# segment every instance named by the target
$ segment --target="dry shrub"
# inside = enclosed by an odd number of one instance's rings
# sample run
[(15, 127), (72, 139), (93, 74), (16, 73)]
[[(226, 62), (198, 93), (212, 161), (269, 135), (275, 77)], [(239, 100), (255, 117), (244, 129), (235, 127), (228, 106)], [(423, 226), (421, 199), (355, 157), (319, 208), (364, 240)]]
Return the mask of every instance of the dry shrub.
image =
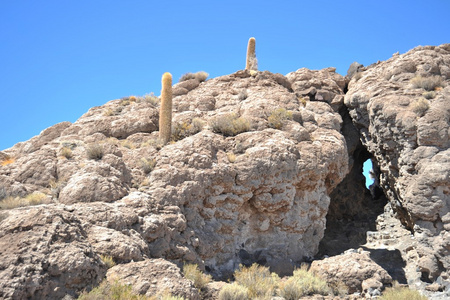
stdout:
[(98, 160), (102, 159), (103, 155), (104, 155), (104, 151), (102, 146), (98, 144), (91, 144), (87, 146), (86, 151), (87, 156), (89, 159)]
[(210, 124), (212, 131), (216, 133), (220, 133), (226, 136), (234, 136), (243, 132), (249, 131), (251, 126), (249, 120), (242, 117), (239, 117), (235, 114), (227, 114), (215, 118), (211, 120)]
[(156, 165), (156, 160), (154, 159), (150, 159), (142, 158), (140, 162), (140, 166), (144, 173), (147, 174), (151, 173), (152, 172)]
[(211, 283), (212, 277), (209, 275), (205, 274), (199, 270), (198, 266), (194, 264), (185, 264), (183, 267), (183, 273), (185, 278), (191, 280), (194, 284), (195, 287), (199, 289), (203, 289), (210, 281)]
[(185, 138), (189, 136), (191, 136), (199, 132), (203, 129), (204, 125), (203, 121), (197, 118), (195, 118), (189, 123), (188, 121), (180, 122), (177, 123), (172, 126), (172, 134), (171, 139), (174, 141), (178, 141)]
[(394, 282), (393, 286), (390, 288), (386, 288), (386, 289), (382, 294), (382, 296), (377, 299), (384, 300), (425, 300), (428, 298), (425, 296), (421, 295), (418, 291), (409, 289), (408, 287), (404, 287), (400, 286), (397, 282)]
[(68, 159), (71, 159), (73, 156), (72, 150), (68, 147), (62, 147), (60, 150), (60, 156), (62, 156)]
[(11, 209), (19, 207), (30, 206), (48, 203), (50, 202), (45, 194), (40, 192), (32, 192), (34, 193), (28, 195), (24, 197), (15, 197), (9, 196), (0, 201), (0, 209)]
[(228, 160), (230, 163), (234, 163), (236, 160), (236, 155), (232, 152), (228, 152), (227, 155)]
[(416, 100), (410, 104), (411, 109), (419, 116), (422, 117), (426, 112), (429, 108), (429, 103), (426, 99), (422, 98)]
[(235, 271), (234, 275), (236, 283), (248, 289), (248, 295), (250, 299), (261, 298), (268, 298), (273, 295), (278, 284), (279, 278), (275, 273), (270, 274), (269, 268), (260, 266), (256, 263), (249, 267), (245, 267), (241, 264), (239, 270)]
[(120, 144), (124, 147), (130, 149), (135, 149), (136, 147), (136, 145), (132, 142), (129, 140), (125, 140), (127, 139), (120, 141)]
[(425, 77), (419, 76), (417, 76), (412, 79), (411, 78), (411, 82), (415, 88), (422, 88), (428, 91), (432, 91), (436, 89), (437, 87), (441, 87), (443, 86), (443, 82), (441, 77), (439, 76)]
[(333, 293), (331, 289), (325, 281), (311, 272), (308, 271), (308, 267), (303, 264), (301, 268), (294, 271), (293, 276), (290, 277), (285, 281), (280, 284), (280, 295), (287, 300), (295, 300), (307, 295), (312, 295), (316, 294), (325, 295), (330, 295)]
[(428, 92), (424, 92), (422, 95), (424, 98), (429, 99), (434, 99), (436, 96), (436, 92), (434, 91), (426, 91)]
[(268, 123), (269, 127), (276, 129), (281, 129), (283, 126), (286, 120), (292, 120), (292, 112), (287, 110), (283, 108), (278, 108), (271, 113), (268, 118)]
[(306, 107), (308, 101), (310, 101), (308, 97), (298, 97), (298, 101), (299, 100), (301, 105), (304, 107)]
[(154, 106), (159, 106), (160, 101), (158, 97), (157, 96), (156, 97), (152, 91), (151, 93), (147, 94), (146, 94), (143, 96), (138, 96), (136, 102), (140, 103), (141, 102), (146, 102), (151, 104)]
[(245, 300), (249, 299), (248, 290), (247, 288), (240, 285), (236, 283), (231, 283), (233, 284), (228, 284), (223, 287), (220, 291), (218, 297), (219, 300)]
[(247, 99), (248, 95), (247, 91), (246, 90), (242, 90), (244, 91), (239, 92), (238, 96), (238, 100), (242, 101), (246, 99)]
[(187, 73), (181, 76), (181, 78), (179, 79), (179, 83), (180, 82), (186, 81), (192, 79), (196, 79), (200, 82), (202, 82), (206, 80), (209, 75), (207, 72), (201, 71), (200, 72), (194, 73)]
[(100, 255), (100, 258), (102, 262), (106, 265), (108, 269), (111, 268), (116, 265), (116, 264), (112, 256), (102, 255)]
[(99, 286), (94, 288), (89, 292), (84, 292), (80, 294), (78, 300), (99, 300), (112, 299), (117, 300), (121, 299), (132, 300), (145, 300), (150, 298), (143, 295), (138, 295), (133, 293), (131, 285), (126, 285), (121, 283), (117, 280), (111, 283), (105, 280)]

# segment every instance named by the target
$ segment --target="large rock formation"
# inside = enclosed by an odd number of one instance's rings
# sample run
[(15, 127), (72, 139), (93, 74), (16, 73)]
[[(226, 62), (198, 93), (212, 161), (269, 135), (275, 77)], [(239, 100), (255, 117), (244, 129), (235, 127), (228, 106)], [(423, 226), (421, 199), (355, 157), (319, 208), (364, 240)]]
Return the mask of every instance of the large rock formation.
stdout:
[[(410, 283), (423, 284), (436, 281), (444, 287), (450, 267), (449, 137), (450, 45), (437, 47), (422, 47), (366, 68), (359, 65), (350, 82), (330, 68), (318, 71), (300, 69), (285, 76), (268, 72), (242, 71), (201, 82), (194, 77), (173, 86), (173, 124), (175, 141), (164, 146), (158, 139), (158, 100), (154, 97), (131, 97), (112, 101), (90, 110), (74, 123), (64, 122), (46, 129), (38, 136), (0, 152), (0, 203), (40, 203), (28, 195), (45, 195), (44, 205), (0, 210), (0, 298), (33, 298), (46, 299), (73, 296), (98, 284), (104, 278), (132, 283), (136, 292), (149, 295), (169, 286), (172, 293), (197, 300), (201, 293), (182, 277), (178, 269), (185, 262), (195, 263), (218, 279), (229, 277), (239, 264), (265, 263), (281, 275), (289, 274), (296, 265), (314, 258), (322, 241), (321, 254), (336, 255), (346, 247), (357, 247), (366, 242), (366, 230), (372, 230), (366, 252), (347, 252), (348, 265), (364, 264), (368, 267), (343, 275), (363, 279), (351, 283), (352, 291), (379, 291), (393, 279), (406, 278)], [(376, 246), (388, 246), (406, 262), (407, 275), (372, 257)], [(363, 160), (373, 159), (377, 178), (371, 194), (364, 186), (361, 171)], [(327, 270), (340, 270), (331, 257), (314, 266), (327, 266)], [(110, 255), (118, 265), (108, 270), (102, 258)], [(404, 224), (391, 225), (393, 214)], [(379, 242), (387, 236), (397, 242)], [(327, 277), (342, 273), (323, 272)], [(387, 198), (390, 204), (382, 211)], [(326, 221), (329, 227), (325, 238)]]
[[(39, 136), (4, 151), (5, 156), (16, 158), (13, 163), (2, 166), (0, 170), (0, 184), (7, 195), (23, 197), (37, 190), (52, 195), (54, 203), (34, 208), (14, 209), (5, 213), (0, 236), (3, 253), (9, 253), (4, 265), (15, 266), (1, 269), (3, 297), (58, 297), (65, 293), (74, 295), (84, 288), (97, 284), (106, 270), (98, 255), (110, 255), (118, 263), (124, 264), (156, 258), (164, 258), (180, 264), (184, 262), (197, 263), (218, 278), (227, 278), (240, 264), (263, 263), (282, 274), (291, 272), (295, 264), (314, 257), (323, 236), (331, 192), (348, 172), (347, 143), (340, 132), (342, 118), (332, 107), (342, 106), (345, 79), (330, 68), (320, 71), (302, 69), (287, 76), (265, 72), (251, 73), (243, 71), (190, 86), (180, 83), (187, 90), (174, 98), (174, 128), (187, 128), (195, 117), (206, 126), (198, 133), (161, 148), (156, 136), (158, 110), (153, 100), (144, 98), (115, 100), (92, 109), (73, 124), (61, 123), (46, 130)], [(39, 215), (60, 216), (64, 225), (79, 230), (78, 244), (67, 238), (66, 259), (50, 262), (38, 258), (54, 251), (52, 242), (37, 247), (33, 240), (51, 229), (56, 220), (37, 224)], [(233, 113), (250, 123), (249, 131), (227, 137), (208, 125), (221, 116)], [(18, 234), (37, 253), (28, 252), (31, 262), (42, 262), (46, 267), (42, 269), (27, 268), (28, 260), (23, 260), (11, 241)], [(49, 275), (48, 269), (60, 269), (78, 254), (88, 255), (82, 268), (75, 268), (69, 275), (76, 284), (65, 284), (68, 271)], [(16, 283), (16, 269), (28, 269), (27, 278), (37, 278)], [(30, 225), (18, 225), (20, 230), (9, 229), (12, 221), (18, 218), (19, 213)], [(270, 115), (276, 116), (277, 125), (269, 125)], [(153, 165), (147, 170), (141, 166), (145, 163)], [(38, 281), (43, 288), (34, 289)], [(315, 97), (324, 101), (309, 101)]]

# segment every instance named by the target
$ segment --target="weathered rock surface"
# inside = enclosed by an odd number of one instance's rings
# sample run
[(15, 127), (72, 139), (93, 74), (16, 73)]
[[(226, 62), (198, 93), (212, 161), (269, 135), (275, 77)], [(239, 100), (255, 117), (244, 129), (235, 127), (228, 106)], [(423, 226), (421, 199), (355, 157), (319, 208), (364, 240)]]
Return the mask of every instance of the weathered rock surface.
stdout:
[(192, 281), (184, 278), (179, 268), (174, 264), (163, 259), (149, 259), (139, 262), (132, 262), (115, 266), (109, 269), (106, 276), (108, 281), (119, 280), (121, 283), (131, 285), (135, 293), (151, 297), (159, 294), (168, 293), (185, 299), (194, 300), (200, 299), (199, 291), (194, 286)]
[[(450, 150), (449, 127), (450, 117), (450, 45), (446, 44), (437, 47), (431, 46), (416, 48), (403, 55), (397, 55), (384, 62), (380, 62), (363, 72), (361, 78), (355, 78), (350, 82), (348, 92), (345, 97), (345, 104), (349, 107), (351, 116), (360, 133), (362, 142), (373, 156), (379, 168), (379, 185), (383, 190), (403, 224), (413, 231), (415, 237), (419, 242), (414, 246), (420, 258), (412, 263), (422, 270), (423, 280), (448, 279), (450, 263), (450, 224)], [(424, 80), (432, 80), (437, 83), (429, 88)]]
[(345, 284), (349, 288), (349, 293), (362, 292), (367, 293), (369, 288), (381, 290), (383, 286), (392, 283), (392, 278), (388, 273), (371, 259), (368, 251), (358, 250), (349, 250), (344, 254), (338, 255), (318, 261), (314, 261), (311, 266), (310, 270), (325, 279), (331, 283), (337, 284), (340, 282)]
[[(74, 123), (64, 122), (44, 130), (40, 135), (1, 152), (0, 160), (12, 159), (0, 165), (0, 198), (24, 197), (36, 190), (46, 194), (54, 203), (34, 207), (3, 210), (0, 215), (0, 297), (16, 299), (50, 299), (74, 296), (105, 278), (106, 269), (100, 255), (110, 255), (118, 265), (108, 271), (108, 281), (115, 277), (132, 284), (136, 292), (149, 295), (171, 286), (172, 293), (194, 299), (202, 296), (179, 272), (178, 266), (185, 262), (195, 263), (218, 278), (227, 278), (239, 264), (262, 263), (283, 275), (290, 273), (295, 265), (314, 257), (324, 236), (327, 215), (330, 228), (346, 219), (361, 227), (361, 237), (369, 230), (386, 230), (395, 242), (382, 245), (394, 248), (407, 263), (405, 275), (410, 284), (437, 282), (441, 290), (445, 288), (450, 266), (449, 132), (450, 52), (448, 44), (437, 47), (422, 47), (360, 70), (350, 81), (346, 95), (348, 80), (331, 68), (315, 71), (300, 69), (287, 75), (242, 71), (201, 82), (195, 79), (184, 81), (174, 86), (173, 123), (177, 130), (189, 129), (194, 119), (205, 126), (196, 133), (163, 146), (158, 139), (158, 103), (155, 97), (132, 97), (111, 101), (100, 107), (94, 107)], [(344, 256), (344, 263), (333, 258), (312, 263), (347, 281), (354, 291), (377, 292), (399, 275), (371, 255), (362, 252)], [(211, 124), (218, 117), (231, 113), (246, 119), (250, 124), (249, 131), (229, 136), (221, 135)], [(392, 234), (393, 227), (372, 224), (384, 202), (373, 202), (376, 193), (390, 201), (383, 215), (391, 216), (390, 205), (404, 225), (399, 235)], [(377, 178), (371, 194), (364, 189), (360, 169), (365, 158), (374, 160)], [(431, 93), (413, 86), (411, 80), (417, 76), (441, 78), (440, 87)], [(281, 107), (289, 112), (276, 129), (270, 127), (269, 117)], [(325, 238), (323, 246), (335, 244), (341, 248), (348, 242), (362, 243), (363, 238), (340, 241)], [(350, 265), (355, 267), (355, 278), (348, 278), (341, 274)], [(415, 232), (412, 237), (405, 227)], [(372, 233), (372, 242), (378, 234)]]

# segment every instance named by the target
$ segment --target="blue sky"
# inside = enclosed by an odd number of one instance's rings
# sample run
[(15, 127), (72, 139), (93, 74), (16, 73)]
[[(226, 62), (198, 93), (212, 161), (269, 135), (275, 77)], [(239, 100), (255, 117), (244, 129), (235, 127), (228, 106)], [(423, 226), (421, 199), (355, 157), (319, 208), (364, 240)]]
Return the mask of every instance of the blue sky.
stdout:
[(91, 107), (101, 105), (110, 100), (130, 95), (141, 95), (151, 92), (159, 95), (161, 74), (171, 71), (176, 81), (183, 73), (204, 70), (212, 77), (228, 74), (244, 68), (248, 37), (255, 36), (259, 69), (285, 74), (303, 67), (318, 69), (333, 66), (343, 75), (354, 60), (366, 65), (389, 58), (395, 52), (403, 53), (418, 45), (436, 45), (449, 42), (450, 22), (448, 18), (450, 4), (449, 0), (369, 1), (137, 1), (87, 1), (83, 0), (63, 1), (0, 0), (0, 151), (38, 134), (44, 129), (59, 122), (76, 120)]

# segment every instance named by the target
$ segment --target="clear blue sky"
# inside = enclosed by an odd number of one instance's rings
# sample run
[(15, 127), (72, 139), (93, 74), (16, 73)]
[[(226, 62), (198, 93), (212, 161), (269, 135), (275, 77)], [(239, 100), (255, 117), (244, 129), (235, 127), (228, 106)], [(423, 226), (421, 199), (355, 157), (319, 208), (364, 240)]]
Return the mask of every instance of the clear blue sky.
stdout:
[(27, 140), (49, 126), (64, 121), (75, 121), (91, 107), (101, 105), (110, 100), (130, 95), (142, 95), (153, 91), (159, 96), (161, 74), (171, 72), (176, 80), (186, 72), (206, 71), (213, 77), (232, 73), (244, 67), (248, 37), (255, 37), (259, 69), (285, 74), (303, 67), (318, 69), (333, 66), (343, 75), (354, 60), (366, 65), (387, 59), (395, 52), (403, 53), (418, 45), (437, 45), (450, 41), (449, 0), (370, 1), (137, 1), (133, 0), (123, 1), (72, 0), (62, 1), (0, 0), (0, 150), (8, 148), (20, 141)]

